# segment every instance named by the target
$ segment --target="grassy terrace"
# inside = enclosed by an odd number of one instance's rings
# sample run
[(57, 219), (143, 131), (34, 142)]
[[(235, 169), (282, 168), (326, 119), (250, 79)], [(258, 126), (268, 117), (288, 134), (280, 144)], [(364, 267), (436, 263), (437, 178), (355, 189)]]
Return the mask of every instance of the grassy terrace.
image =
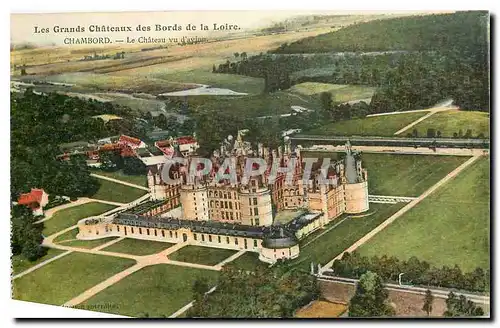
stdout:
[(457, 264), (465, 271), (470, 271), (478, 267), (489, 268), (490, 194), (489, 157), (481, 159), (465, 170), (451, 181), (441, 187), (410, 211), (398, 219), (361, 248), (360, 253), (367, 256), (388, 254), (404, 259), (414, 256), (438, 266), (446, 265), (451, 266)]
[[(310, 262), (319, 263), (323, 265), (329, 262), (347, 248), (381, 223), (387, 219), (405, 205), (404, 203), (392, 204), (375, 204), (371, 203), (368, 213), (372, 213), (370, 216), (355, 218), (350, 217), (338, 225), (308, 244), (305, 240), (301, 241), (300, 256), (289, 264), (292, 266), (298, 266), (305, 270), (309, 270)], [(319, 236), (321, 233), (334, 226), (339, 220), (337, 219), (324, 228), (325, 230), (318, 232), (315, 237)], [(307, 238), (308, 242), (313, 239)]]
[(44, 236), (48, 236), (71, 226), (75, 225), (79, 220), (84, 218), (101, 214), (115, 208), (115, 206), (96, 202), (92, 202), (65, 209), (56, 212), (49, 220), (43, 222), (44, 226), (43, 232)]
[(134, 264), (135, 261), (126, 259), (92, 254), (77, 253), (73, 253), (44, 266), (37, 270), (13, 281), (13, 299), (44, 303), (48, 304), (61, 305), (75, 297), (89, 288)]
[(98, 310), (105, 312), (115, 313), (128, 316), (142, 317), (146, 314), (151, 317), (169, 316), (193, 300), (192, 289), (193, 283), (198, 279), (204, 279), (208, 280), (210, 286), (214, 286), (218, 275), (217, 271), (197, 269), (164, 264), (145, 267), (113, 285), (81, 304), (83, 306), (103, 304), (112, 304), (117, 306), (111, 309), (102, 308)]
[[(112, 178), (137, 185), (147, 187), (147, 179), (146, 175), (130, 175), (124, 174), (122, 170), (114, 171), (116, 172), (111, 172), (100, 170), (92, 170), (92, 173)], [(98, 180), (101, 181), (103, 180)]]
[(166, 249), (174, 245), (175, 244), (170, 243), (154, 241), (141, 240), (137, 239), (126, 238), (122, 240), (109, 246), (104, 249), (106, 251), (136, 255), (148, 255), (157, 253)]
[(82, 248), (91, 249), (106, 243), (112, 240), (116, 239), (116, 237), (110, 237), (93, 240), (77, 240), (76, 237), (78, 233), (78, 228), (75, 228), (55, 238), (53, 242), (66, 246), (70, 246)]
[[(362, 166), (368, 170), (368, 182), (369, 194), (378, 195), (405, 196), (418, 196), (437, 182), (450, 172), (468, 159), (468, 157), (397, 154), (388, 154), (362, 153)], [(333, 160), (341, 158), (344, 154), (337, 152), (303, 152), (304, 157), (322, 158), (329, 157)]]
[(468, 159), (467, 157), (420, 155), (399, 155), (362, 153), (362, 165), (368, 170), (368, 179), (369, 193), (377, 195), (408, 196), (417, 196), (421, 194), (426, 190), (443, 178), (450, 172)]
[(468, 129), (472, 130), (472, 137), (477, 137), (481, 132), (485, 137), (489, 137), (489, 113), (476, 111), (471, 111), (449, 110), (450, 111), (439, 112), (415, 126), (420, 136), (426, 136), (427, 132), (427, 129), (431, 128), (441, 132), (442, 137), (453, 137), (454, 133), (458, 134), (461, 129), (464, 135)]
[(254, 252), (246, 252), (233, 261), (225, 265), (228, 266), (230, 265), (238, 269), (248, 271), (253, 271), (258, 267), (267, 268), (269, 265), (259, 260), (259, 254)]
[(168, 256), (170, 260), (180, 261), (185, 262), (202, 264), (207, 265), (215, 265), (219, 263), (228, 257), (234, 254), (236, 251), (231, 250), (189, 245), (188, 245), (171, 254)]
[(105, 180), (100, 179), (99, 182), (101, 186), (97, 192), (91, 198), (115, 202), (124, 203), (128, 203), (146, 194), (146, 191), (137, 188), (131, 187)]
[(328, 135), (343, 135), (350, 136), (354, 135), (361, 136), (393, 136), (395, 132), (423, 116), (427, 114), (427, 112), (419, 112), (415, 113), (411, 113), (380, 116), (357, 119), (328, 123), (318, 128), (305, 132), (305, 134)]
[(47, 254), (33, 262), (28, 260), (21, 255), (16, 255), (11, 257), (12, 270), (13, 276), (20, 273), (38, 264), (65, 252), (64, 250), (61, 250), (50, 248), (47, 249)]

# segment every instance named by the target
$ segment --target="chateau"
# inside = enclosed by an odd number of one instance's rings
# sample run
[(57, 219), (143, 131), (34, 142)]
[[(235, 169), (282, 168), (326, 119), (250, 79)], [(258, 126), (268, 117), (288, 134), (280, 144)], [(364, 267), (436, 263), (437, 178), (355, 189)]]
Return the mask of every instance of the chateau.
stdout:
[[(362, 213), (369, 209), (368, 196), (367, 172), (362, 166), (358, 154), (353, 152), (347, 142), (344, 159), (329, 163), (313, 162), (308, 166), (308, 159), (302, 157), (299, 149), (293, 149), (288, 136), (284, 140), (284, 147), (272, 150), (260, 145), (254, 150), (249, 143), (243, 140), (244, 131), (240, 131), (237, 137), (228, 136), (210, 158), (212, 166), (209, 170), (198, 163), (193, 156), (184, 157), (177, 146), (170, 157), (164, 156), (163, 160), (148, 162), (148, 180), (149, 194), (108, 216), (83, 219), (79, 223), (78, 239), (92, 239), (116, 236), (163, 241), (174, 243), (186, 242), (194, 245), (257, 252), (261, 261), (273, 263), (281, 259), (293, 259), (299, 255), (299, 240), (345, 213), (350, 214)], [(258, 158), (260, 164), (250, 161), (252, 170), (261, 170), (261, 174), (247, 176), (249, 159)], [(174, 162), (173, 158), (184, 158), (184, 164)], [(229, 178), (230, 170), (235, 174)], [(221, 171), (228, 174), (219, 175)]]

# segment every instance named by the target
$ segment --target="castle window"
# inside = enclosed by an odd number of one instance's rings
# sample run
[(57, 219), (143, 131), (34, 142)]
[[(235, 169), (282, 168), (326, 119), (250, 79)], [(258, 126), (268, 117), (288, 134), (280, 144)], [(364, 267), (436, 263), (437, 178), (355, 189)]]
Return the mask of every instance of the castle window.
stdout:
[(150, 233), (149, 229), (146, 229), (147, 235), (151, 234)]
[(157, 236), (157, 231), (158, 230), (154, 229), (154, 235)]
[(197, 238), (198, 238), (196, 232), (194, 235), (194, 239), (196, 242)]
[(201, 239), (204, 243), (205, 239), (205, 235), (203, 233), (201, 236)]
[(249, 197), (249, 205), (252, 205), (251, 200)]
[(120, 232), (120, 226), (117, 226), (117, 231)]
[(134, 228), (132, 226), (131, 231), (131, 233), (134, 233)]
[(235, 245), (238, 245), (238, 239), (239, 238), (235, 237)]
[(176, 230), (175, 234), (175, 238), (178, 238), (178, 234)]
[(254, 210), (254, 215), (258, 215), (259, 213), (258, 214), (258, 209), (257, 206)]
[(253, 205), (257, 205), (257, 198), (253, 198)]
[(142, 234), (142, 230), (143, 229), (139, 228), (139, 234)]
[(256, 219), (255, 220), (255, 224), (257, 227), (260, 223), (258, 218)]
[(162, 237), (165, 237), (165, 232), (166, 231), (162, 230)]
[(255, 239), (254, 238), (253, 243), (254, 247), (257, 247), (257, 240)]
[(209, 242), (212, 242), (212, 235), (210, 235), (208, 236)]
[(229, 209), (233, 210), (232, 209), (232, 202), (229, 202)]
[(231, 199), (231, 192), (229, 192), (228, 195), (228, 199)]
[(221, 243), (221, 238), (222, 237), (218, 236), (218, 243)]
[(230, 241), (229, 237), (226, 237), (226, 243), (229, 244), (230, 242)]
[(173, 236), (173, 235), (172, 231), (169, 231), (170, 238), (174, 237)]
[(244, 248), (247, 249), (247, 239), (244, 239)]

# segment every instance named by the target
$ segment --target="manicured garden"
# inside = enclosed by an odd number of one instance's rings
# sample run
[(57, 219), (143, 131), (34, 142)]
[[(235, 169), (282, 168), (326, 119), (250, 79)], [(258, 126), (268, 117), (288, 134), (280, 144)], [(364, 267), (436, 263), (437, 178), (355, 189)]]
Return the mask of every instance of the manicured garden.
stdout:
[(145, 190), (140, 189), (109, 181), (101, 179), (100, 178), (99, 182), (101, 186), (95, 194), (91, 196), (91, 198), (109, 201), (123, 203), (128, 203), (146, 194)]
[(174, 245), (175, 244), (165, 242), (144, 240), (128, 238), (126, 238), (105, 248), (104, 251), (123, 253), (134, 255), (140, 255), (138, 256), (154, 254), (162, 251)]
[(414, 113), (403, 113), (399, 114), (370, 117), (328, 123), (318, 128), (303, 133), (314, 135), (340, 135), (351, 136), (355, 135), (360, 136), (393, 136), (397, 131), (427, 114), (427, 112), (418, 112)]
[(485, 157), (464, 170), (456, 177), (430, 195), (414, 208), (402, 216), (360, 248), (360, 254), (364, 256), (383, 255), (394, 255), (401, 259), (406, 259), (413, 256), (437, 266), (447, 265), (452, 267), (457, 263), (463, 271), (471, 271), (477, 267), (488, 268), (490, 263), (489, 243), (490, 227), (490, 168), (489, 157)]
[(208, 247), (188, 245), (169, 255), (168, 258), (171, 260), (208, 265), (215, 265), (227, 258), (235, 253), (235, 251), (231, 250)]
[(167, 317), (169, 316), (193, 300), (192, 285), (198, 279), (206, 279), (209, 286), (214, 286), (219, 273), (217, 271), (192, 268), (163, 264), (146, 267), (132, 274), (113, 285), (112, 285), (80, 305), (85, 306), (103, 304), (114, 304), (110, 310), (103, 309), (99, 311), (115, 313), (128, 316), (139, 317), (149, 316), (150, 317)]
[(107, 212), (116, 207), (115, 206), (96, 202), (92, 202), (84, 204), (64, 209), (58, 211), (48, 220), (43, 222), (44, 226), (43, 235), (45, 236), (49, 236), (57, 232), (77, 224), (79, 220), (87, 217), (94, 216)]
[(61, 305), (75, 297), (89, 288), (97, 284), (111, 276), (135, 264), (135, 261), (121, 258), (91, 254), (79, 253), (74, 252), (48, 264), (28, 274), (17, 279), (13, 280), (13, 299), (58, 305)]

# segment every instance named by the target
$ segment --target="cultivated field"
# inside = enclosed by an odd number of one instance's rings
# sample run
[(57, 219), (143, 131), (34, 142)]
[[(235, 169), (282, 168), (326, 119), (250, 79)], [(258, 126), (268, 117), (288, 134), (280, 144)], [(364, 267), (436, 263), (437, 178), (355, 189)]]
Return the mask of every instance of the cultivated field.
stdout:
[(303, 95), (317, 95), (323, 92), (328, 92), (332, 93), (332, 100), (337, 103), (351, 102), (357, 100), (365, 100), (368, 104), (376, 88), (366, 86), (348, 85), (334, 84), (310, 82), (305, 82), (292, 86), (289, 91)]
[(484, 157), (425, 199), (414, 208), (399, 218), (388, 227), (359, 249), (360, 253), (365, 256), (382, 255), (396, 256), (402, 259), (407, 259), (413, 255), (436, 266), (453, 266), (457, 263), (463, 271), (470, 271), (478, 267), (485, 269), (489, 268), (490, 200), (490, 168), (489, 157)]
[(395, 132), (423, 116), (427, 114), (426, 112), (419, 112), (415, 113), (411, 113), (401, 114), (382, 116), (368, 117), (360, 119), (355, 119), (336, 122), (326, 124), (316, 129), (307, 132), (307, 134), (330, 135), (342, 135), (351, 136), (355, 135), (360, 136), (393, 136)]
[(89, 288), (97, 284), (111, 276), (133, 265), (135, 261), (127, 259), (92, 254), (78, 253), (73, 253), (44, 266), (33, 272), (14, 280), (13, 281), (13, 298), (15, 299), (57, 305), (61, 305), (75, 297)]
[(425, 120), (415, 126), (420, 136), (426, 136), (428, 128), (433, 128), (436, 132), (440, 131), (442, 137), (453, 137), (456, 132), (457, 136), (461, 130), (464, 136), (469, 128), (472, 132), (472, 137), (476, 138), (480, 134), (487, 138), (490, 134), (489, 127), (490, 120), (489, 113), (476, 111), (449, 110), (437, 113)]
[(137, 317), (156, 317), (169, 316), (193, 300), (192, 287), (194, 282), (198, 279), (204, 279), (208, 280), (209, 286), (214, 286), (218, 275), (217, 271), (197, 269), (164, 264), (148, 266), (112, 285), (80, 305), (84, 306), (88, 306), (100, 304), (112, 304), (116, 307), (109, 309), (99, 309), (99, 311)]

